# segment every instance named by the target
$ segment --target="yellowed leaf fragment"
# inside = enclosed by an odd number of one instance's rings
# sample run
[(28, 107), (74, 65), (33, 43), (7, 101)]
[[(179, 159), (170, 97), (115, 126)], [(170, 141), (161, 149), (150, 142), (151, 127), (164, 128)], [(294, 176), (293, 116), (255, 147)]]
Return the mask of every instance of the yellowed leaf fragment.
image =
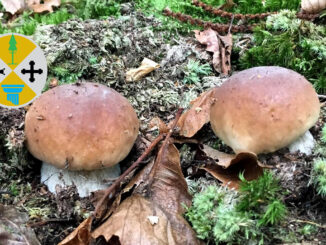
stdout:
[(129, 82), (138, 81), (143, 77), (149, 73), (153, 71), (158, 68), (159, 68), (159, 64), (147, 58), (144, 58), (142, 62), (140, 67), (135, 69), (130, 69), (132, 70), (127, 71), (126, 76), (126, 81)]

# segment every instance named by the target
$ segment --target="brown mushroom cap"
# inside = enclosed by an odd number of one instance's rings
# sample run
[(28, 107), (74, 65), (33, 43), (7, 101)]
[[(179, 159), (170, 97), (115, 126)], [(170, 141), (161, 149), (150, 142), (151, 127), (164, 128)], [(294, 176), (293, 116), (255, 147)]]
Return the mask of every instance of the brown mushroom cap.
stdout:
[(220, 88), (215, 88), (214, 95), (216, 102), (211, 108), (210, 121), (214, 132), (220, 138), (236, 152), (249, 151), (257, 154), (271, 152), (275, 151), (290, 144), (316, 123), (319, 116), (320, 109), (320, 105), (317, 94), (311, 84), (301, 75), (291, 70), (279, 67), (257, 67), (242, 71), (232, 76)]
[(33, 104), (27, 112), (25, 122), (25, 132), (27, 140), (27, 146), (29, 150), (36, 158), (61, 168), (67, 167), (72, 170), (90, 170), (113, 166), (125, 158), (130, 151), (137, 137), (139, 128), (139, 122), (136, 114), (133, 108), (130, 104), (127, 99), (114, 90), (105, 86), (94, 83), (80, 83), (82, 84), (60, 86), (50, 90), (41, 95)]

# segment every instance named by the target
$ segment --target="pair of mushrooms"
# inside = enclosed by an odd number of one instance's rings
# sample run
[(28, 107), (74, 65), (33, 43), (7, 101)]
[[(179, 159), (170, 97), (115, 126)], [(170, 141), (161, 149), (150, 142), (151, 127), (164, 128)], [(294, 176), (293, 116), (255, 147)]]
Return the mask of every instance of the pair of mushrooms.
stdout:
[[(25, 123), (25, 129), (28, 150), (37, 158), (44, 162), (41, 172), (41, 179), (49, 188), (50, 192), (55, 192), (56, 185), (70, 185), (74, 183), (81, 197), (89, 195), (92, 191), (105, 188), (107, 184), (103, 181), (112, 178), (112, 172), (115, 172), (115, 176), (120, 174), (118, 163), (128, 155), (138, 135), (139, 123), (135, 111), (126, 99), (114, 90), (102, 85), (91, 83), (59, 86), (46, 92), (35, 101), (27, 113)], [(236, 152), (250, 151), (257, 154), (274, 151), (290, 144), (307, 131), (318, 119), (320, 108), (318, 97), (311, 84), (301, 75), (288, 69), (277, 67), (257, 67), (240, 72), (232, 76), (220, 87), (214, 89), (214, 97), (216, 101), (212, 106), (210, 114), (210, 122), (215, 134), (219, 137)]]

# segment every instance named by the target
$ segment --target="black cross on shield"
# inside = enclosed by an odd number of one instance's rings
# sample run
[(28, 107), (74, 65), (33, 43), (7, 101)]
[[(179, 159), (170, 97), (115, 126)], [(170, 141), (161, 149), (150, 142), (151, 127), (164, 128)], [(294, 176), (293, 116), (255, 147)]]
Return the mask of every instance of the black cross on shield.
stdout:
[(29, 81), (32, 82), (36, 81), (35, 80), (34, 74), (41, 74), (44, 72), (42, 71), (44, 70), (40, 69), (35, 70), (34, 67), (35, 63), (33, 60), (29, 62), (30, 68), (30, 70), (25, 69), (21, 69), (23, 70), (21, 71), (23, 75), (24, 74), (29, 73), (30, 75)]

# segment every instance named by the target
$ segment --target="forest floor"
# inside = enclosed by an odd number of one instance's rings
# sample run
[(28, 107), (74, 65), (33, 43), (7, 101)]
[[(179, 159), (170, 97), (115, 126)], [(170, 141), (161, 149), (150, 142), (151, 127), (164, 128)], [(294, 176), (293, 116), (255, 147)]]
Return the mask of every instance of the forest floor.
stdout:
[[(220, 77), (215, 73), (202, 77), (200, 83), (188, 84), (183, 81), (189, 60), (197, 60), (203, 63), (211, 63), (211, 56), (196, 40), (193, 33), (176, 38), (167, 31), (153, 31), (152, 27), (158, 27), (162, 24), (154, 17), (146, 17), (142, 13), (136, 12), (130, 7), (125, 9), (122, 17), (103, 20), (70, 20), (58, 25), (48, 25), (38, 27), (33, 37), (44, 51), (50, 66), (59, 73), (62, 67), (69, 67), (69, 73), (64, 70), (58, 78), (61, 83), (70, 82), (72, 76), (77, 76), (82, 81), (98, 82), (109, 86), (127, 97), (137, 112), (141, 125), (139, 137), (129, 156), (120, 164), (123, 172), (141, 155), (145, 148), (144, 142), (151, 141), (157, 132), (149, 129), (148, 124), (152, 118), (158, 117), (167, 123), (173, 119), (179, 107), (187, 107), (190, 101), (208, 89), (222, 84), (227, 79)], [(31, 156), (24, 147), (24, 120), (26, 108), (12, 110), (0, 108), (0, 204), (13, 205), (20, 211), (28, 213), (30, 225), (35, 232), (41, 244), (57, 244), (75, 229), (94, 209), (92, 197), (80, 199), (74, 187), (61, 190), (55, 195), (49, 192), (44, 184), (40, 182), (40, 174), (41, 162)], [(272, 170), (279, 179), (284, 192), (284, 201), (289, 211), (284, 221), (279, 225), (278, 234), (272, 232), (265, 244), (326, 244), (326, 201), (321, 198), (310, 183), (312, 161), (321, 155), (317, 148), (320, 144), (321, 130), (326, 118), (325, 110), (323, 108), (319, 121), (310, 131), (317, 142), (315, 152), (309, 156), (297, 153), (292, 154), (286, 149), (258, 157), (261, 162), (272, 167)], [(198, 163), (194, 158), (196, 147), (191, 144), (178, 145), (181, 156), (182, 172), (187, 179), (195, 180), (201, 177), (213, 182), (218, 183), (212, 176), (197, 169)], [(149, 58), (160, 64), (160, 68), (139, 81), (126, 83), (124, 78), (126, 71), (139, 66), (143, 58)], [(230, 148), (220, 143), (207, 124), (195, 137), (203, 143), (213, 146), (218, 145), (217, 149), (231, 152)], [(235, 39), (234, 47), (239, 42), (251, 36), (247, 34)], [(154, 153), (149, 158), (154, 159)]]

